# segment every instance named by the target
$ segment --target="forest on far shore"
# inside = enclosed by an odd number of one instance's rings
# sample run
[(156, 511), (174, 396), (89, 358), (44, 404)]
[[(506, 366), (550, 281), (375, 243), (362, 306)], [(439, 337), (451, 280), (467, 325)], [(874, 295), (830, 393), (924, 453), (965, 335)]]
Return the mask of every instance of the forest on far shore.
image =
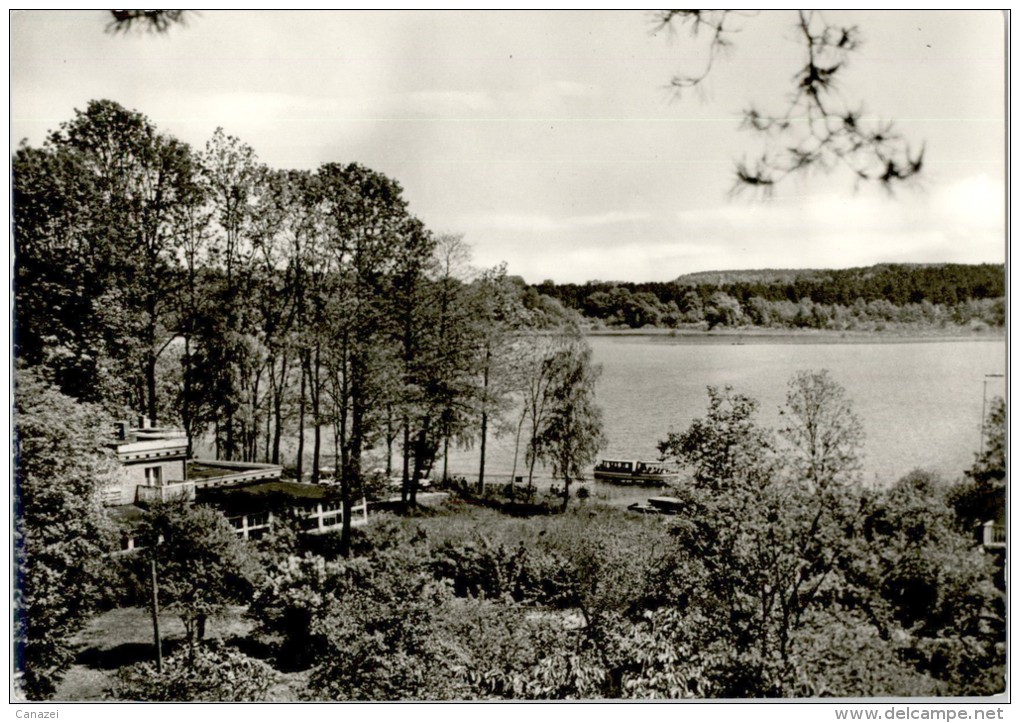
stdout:
[(822, 270), (772, 270), (718, 271), (689, 274), (667, 282), (640, 282), (589, 281), (584, 284), (557, 284), (549, 279), (533, 287), (541, 294), (553, 297), (599, 326), (639, 328), (645, 327), (674, 328), (696, 324), (710, 328), (744, 326), (876, 331), (899, 328), (936, 327), (1002, 328), (1005, 324), (1005, 270), (1002, 264), (883, 264), (861, 268)]

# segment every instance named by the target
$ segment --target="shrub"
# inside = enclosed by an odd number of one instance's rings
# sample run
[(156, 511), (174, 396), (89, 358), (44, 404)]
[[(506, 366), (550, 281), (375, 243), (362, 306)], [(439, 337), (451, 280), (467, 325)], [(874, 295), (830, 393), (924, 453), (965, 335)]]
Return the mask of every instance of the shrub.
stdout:
[(328, 649), (312, 672), (309, 684), (310, 694), (316, 699), (345, 700), (433, 700), (462, 698), (466, 694), (458, 682), (461, 669), (456, 649), (438, 631), (434, 617), (449, 598), (448, 589), (436, 582), (416, 549), (398, 549), (371, 557), (346, 561), (337, 565), (335, 593), (323, 611), (312, 620), (312, 634), (326, 641)]
[(214, 643), (196, 646), (191, 652), (185, 650), (164, 660), (161, 674), (152, 663), (142, 663), (121, 670), (118, 682), (109, 694), (113, 699), (156, 702), (197, 701), (255, 702), (268, 700), (269, 691), (277, 681), (277, 673), (269, 666), (236, 650)]
[(339, 563), (329, 563), (320, 557), (308, 556), (303, 558), (291, 557), (279, 562), (268, 572), (266, 582), (253, 598), (248, 615), (257, 622), (253, 635), (269, 646), (275, 653), (278, 665), (286, 669), (304, 669), (312, 665), (326, 649), (325, 640), (313, 631), (313, 622), (326, 613), (334, 601), (340, 572)]

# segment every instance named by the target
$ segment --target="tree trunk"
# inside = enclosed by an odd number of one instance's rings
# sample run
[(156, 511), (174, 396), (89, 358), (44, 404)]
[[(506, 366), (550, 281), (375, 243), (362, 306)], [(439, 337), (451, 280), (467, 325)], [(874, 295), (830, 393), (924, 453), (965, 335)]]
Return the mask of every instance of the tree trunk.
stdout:
[(403, 415), (403, 450), (402, 471), (401, 500), (402, 504), (407, 504), (409, 496), (410, 474), (409, 466), (410, 454), (410, 429), (408, 415)]
[(157, 388), (156, 371), (157, 357), (154, 351), (150, 350), (147, 355), (146, 366), (146, 378), (147, 400), (148, 404), (147, 409), (147, 413), (150, 423), (153, 427), (157, 426)]
[(519, 452), (520, 440), (526, 415), (526, 410), (522, 414), (519, 421), (516, 432), (514, 457), (511, 476), (511, 482), (514, 483), (516, 479), (516, 474)]
[(444, 437), (443, 462), (443, 469), (442, 480), (444, 487), (449, 477), (448, 465), (449, 441), (449, 436)]
[(487, 344), (483, 372), (482, 412), (481, 419), (480, 442), (480, 459), (478, 483), (477, 489), (479, 495), (484, 494), (485, 462), (485, 458), (487, 437), (488, 415), (488, 395), (490, 363), (491, 363), (491, 349)]
[(427, 463), (429, 468), (432, 465), (428, 463), (429, 453), (427, 449), (428, 445), (429, 421), (427, 416), (422, 423), (422, 427), (417, 436), (415, 443), (415, 462), (413, 475), (411, 477), (408, 504), (412, 507), (417, 507), (417, 494), (419, 482), (426, 467)]
[(299, 407), (298, 442), (296, 465), (297, 482), (303, 481), (303, 469), (304, 441), (306, 394), (306, 366), (302, 360), (301, 367), (301, 373)]
[(477, 491), (479, 495), (484, 495), (486, 446), (488, 416), (487, 412), (483, 410), (481, 419), (480, 440), (480, 455), (479, 474), (477, 486)]
[(534, 469), (536, 465), (538, 455), (535, 450), (535, 440), (532, 440), (530, 444), (531, 450), (530, 450), (528, 462), (529, 462), (528, 487), (527, 488), (530, 494), (533, 490)]
[(191, 358), (190, 343), (190, 335), (184, 335), (185, 353), (182, 361), (183, 367), (183, 384), (181, 412), (181, 418), (187, 440), (186, 457), (190, 459), (193, 455), (194, 443), (194, 417), (192, 403), (193, 403)]
[(226, 429), (225, 448), (225, 457), (228, 462), (234, 459), (234, 451), (235, 447), (234, 436), (234, 410), (232, 402), (228, 402), (227, 407)]
[(314, 374), (310, 375), (312, 383), (311, 397), (314, 428), (314, 438), (311, 482), (316, 485), (320, 479), (321, 431), (321, 419), (320, 408), (321, 386), (320, 372), (321, 368), (320, 359), (320, 349), (317, 343), (315, 354)]
[(282, 411), (284, 392), (286, 387), (287, 367), (287, 355), (284, 354), (281, 364), (281, 368), (279, 384), (278, 388), (274, 392), (274, 410), (275, 414), (273, 443), (271, 460), (273, 464), (280, 464), (280, 451), (282, 439), (283, 428)]
[(388, 480), (392, 475), (392, 459), (393, 453), (392, 449), (394, 440), (396, 436), (393, 426), (393, 419), (392, 404), (387, 404), (387, 416), (386, 423), (387, 427), (386, 438), (387, 449), (386, 476)]
[[(263, 463), (270, 463), (272, 423), (273, 415), (267, 410), (265, 421), (265, 432), (263, 450)], [(270, 389), (272, 394), (273, 385), (272, 379), (270, 381)]]

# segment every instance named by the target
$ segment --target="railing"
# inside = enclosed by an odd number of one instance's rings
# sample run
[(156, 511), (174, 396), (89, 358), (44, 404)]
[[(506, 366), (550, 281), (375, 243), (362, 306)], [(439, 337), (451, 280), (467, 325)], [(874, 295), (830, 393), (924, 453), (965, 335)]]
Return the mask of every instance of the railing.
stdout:
[[(300, 522), (301, 530), (307, 534), (316, 535), (341, 527), (343, 515), (342, 505), (337, 505), (327, 508), (321, 503), (317, 503), (314, 508), (307, 510), (295, 507), (291, 510), (303, 515)], [(275, 517), (271, 511), (233, 515), (227, 517), (236, 534), (245, 539), (257, 539), (271, 530), (275, 522)], [(352, 505), (352, 526), (365, 525), (368, 521), (366, 500), (362, 498), (360, 504)]]
[[(337, 505), (332, 509), (325, 509), (321, 503), (309, 512), (303, 523), (305, 531), (311, 534), (316, 534), (343, 526), (342, 525), (343, 513), (342, 505)], [(352, 518), (352, 526), (366, 525), (368, 521), (367, 502), (363, 497), (359, 504), (353, 504), (351, 508)]]
[(103, 489), (101, 492), (101, 497), (103, 504), (107, 506), (120, 505), (122, 502), (122, 491), (120, 486), (112, 486)]
[(195, 482), (186, 481), (161, 485), (138, 485), (136, 489), (136, 502), (145, 503), (158, 501), (163, 502), (173, 499), (184, 498), (191, 500), (195, 500)]

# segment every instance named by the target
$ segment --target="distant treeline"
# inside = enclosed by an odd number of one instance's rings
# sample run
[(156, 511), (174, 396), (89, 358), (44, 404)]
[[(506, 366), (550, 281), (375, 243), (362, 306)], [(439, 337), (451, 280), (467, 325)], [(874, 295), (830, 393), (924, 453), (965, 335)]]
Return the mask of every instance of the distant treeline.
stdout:
[(542, 294), (550, 296), (587, 317), (612, 326), (643, 327), (705, 323), (710, 327), (743, 325), (848, 329), (857, 328), (876, 329), (888, 324), (938, 326), (978, 323), (1001, 327), (1005, 321), (1005, 266), (992, 264), (971, 265), (951, 264), (926, 265), (886, 264), (870, 267), (833, 270), (766, 270), (706, 272), (682, 276), (673, 281), (637, 283), (592, 281), (585, 284), (558, 284), (546, 281), (534, 287)]

